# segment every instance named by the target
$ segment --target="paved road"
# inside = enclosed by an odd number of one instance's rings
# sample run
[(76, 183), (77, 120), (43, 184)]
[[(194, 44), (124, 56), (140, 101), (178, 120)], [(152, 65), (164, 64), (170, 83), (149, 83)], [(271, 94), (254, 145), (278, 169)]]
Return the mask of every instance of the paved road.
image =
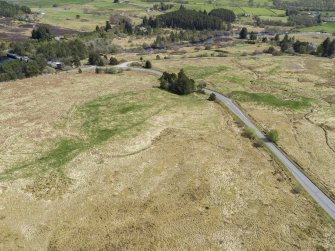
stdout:
[[(282, 163), (293, 175), (296, 179), (302, 186), (319, 205), (335, 220), (335, 204), (313, 183), (300, 171), (298, 167), (293, 164), (278, 148), (266, 138), (264, 134), (253, 124), (231, 100), (224, 96), (218, 93), (208, 89), (203, 90), (208, 94), (215, 93), (217, 100), (221, 101), (224, 105), (240, 119), (242, 120), (245, 125), (251, 128), (255, 129), (257, 136), (263, 141), (265, 145)], [(116, 66), (123, 69), (127, 68), (132, 70), (149, 72), (158, 76), (162, 76), (162, 72), (156, 70), (140, 68), (132, 67), (127, 66), (132, 62), (127, 62)]]
[(257, 136), (264, 142), (266, 147), (279, 159), (282, 163), (293, 175), (296, 179), (302, 186), (327, 213), (335, 220), (335, 204), (313, 183), (300, 171), (298, 167), (293, 164), (278, 148), (266, 138), (264, 134), (258, 130), (258, 129), (241, 111), (231, 100), (220, 94), (208, 89), (204, 89), (207, 94), (215, 93), (217, 99), (223, 103), (224, 103), (227, 108), (235, 114), (238, 118), (242, 120), (245, 125), (251, 128), (255, 129)]
[(121, 64), (120, 64), (115, 67), (123, 69), (128, 69), (138, 71), (146, 72), (151, 73), (158, 76), (158, 77), (162, 76), (163, 73), (161, 71), (150, 69), (135, 67), (128, 66), (133, 62), (126, 62)]

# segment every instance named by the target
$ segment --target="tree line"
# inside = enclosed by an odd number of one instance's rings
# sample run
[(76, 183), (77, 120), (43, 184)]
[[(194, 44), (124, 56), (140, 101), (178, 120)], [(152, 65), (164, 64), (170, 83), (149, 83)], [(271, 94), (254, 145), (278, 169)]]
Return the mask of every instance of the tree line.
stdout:
[(163, 14), (156, 17), (155, 19), (151, 17), (149, 19), (145, 17), (143, 20), (143, 26), (149, 26), (153, 28), (164, 27), (178, 28), (196, 30), (209, 30), (207, 29), (216, 30), (220, 30), (224, 28), (223, 22), (231, 22), (235, 21), (236, 17), (233, 11), (223, 9), (219, 9), (213, 10), (209, 13), (205, 11), (200, 11), (190, 10), (181, 5), (179, 10)]
[(24, 42), (15, 42), (11, 44), (10, 51), (15, 54), (29, 56), (30, 60), (27, 62), (19, 60), (9, 60), (1, 64), (0, 65), (0, 81), (6, 81), (18, 79), (35, 76), (42, 73), (46, 67), (49, 60), (55, 60), (60, 61), (66, 65), (80, 66), (80, 60), (87, 58), (89, 49), (81, 40), (77, 39), (60, 41), (54, 40), (46, 40), (36, 41), (32, 40)]
[(12, 44), (11, 49), (12, 52), (21, 55), (26, 55), (32, 58), (42, 57), (46, 60), (61, 60), (67, 62), (74, 62), (86, 58), (88, 54), (88, 49), (86, 45), (79, 39), (75, 39), (71, 40), (63, 40), (59, 41), (55, 40), (34, 41), (18, 42)]
[(166, 4), (163, 2), (158, 3), (160, 4), (154, 4), (153, 7), (154, 10), (165, 11), (170, 9), (174, 7), (174, 5), (172, 4)]
[(19, 60), (11, 60), (1, 64), (0, 65), (0, 82), (18, 79), (35, 76), (41, 73), (44, 67), (42, 67), (35, 61), (24, 62)]
[(16, 4), (12, 4), (5, 1), (0, 1), (0, 16), (9, 17), (14, 17), (20, 13), (30, 14), (31, 13), (31, 9), (29, 7), (25, 6), (20, 6)]
[(184, 30), (180, 31), (172, 31), (167, 35), (158, 35), (155, 40), (151, 45), (152, 48), (156, 49), (160, 49), (165, 48), (176, 43), (184, 43), (182, 42), (196, 43), (207, 40), (207, 39), (212, 38), (219, 35), (222, 35), (222, 31), (216, 31), (204, 30), (200, 31), (192, 30)]
[[(295, 39), (295, 37), (289, 37), (287, 33), (281, 41), (279, 34), (278, 34), (271, 38), (271, 43), (279, 46), (281, 51), (281, 52), (293, 54), (295, 53), (302, 54), (309, 54), (317, 56), (326, 57), (331, 57), (329, 58), (335, 57), (335, 39), (331, 40), (330, 38), (327, 38), (319, 45), (309, 42), (303, 42)], [(254, 42), (258, 39), (256, 33), (252, 32), (249, 33), (246, 27), (243, 27), (239, 34), (239, 39), (248, 39), (252, 41), (250, 42)], [(275, 49), (273, 46), (263, 52), (267, 53), (273, 53), (277, 51)], [(268, 41), (267, 37), (263, 37), (261, 42), (266, 42)]]
[(331, 40), (330, 38), (326, 38), (319, 46), (315, 46), (313, 43), (307, 42), (295, 41), (294, 37), (288, 38), (290, 37), (286, 34), (283, 39), (279, 42), (279, 46), (280, 46), (282, 52), (293, 52), (301, 54), (310, 54), (323, 57), (334, 57), (335, 55), (335, 39)]

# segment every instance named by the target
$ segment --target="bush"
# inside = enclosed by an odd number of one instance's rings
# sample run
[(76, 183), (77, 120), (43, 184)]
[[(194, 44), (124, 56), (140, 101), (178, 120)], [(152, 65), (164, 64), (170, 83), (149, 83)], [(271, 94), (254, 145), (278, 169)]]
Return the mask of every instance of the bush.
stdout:
[(82, 69), (80, 67), (78, 70), (79, 75), (80, 74), (82, 73)]
[(246, 39), (248, 35), (248, 31), (247, 28), (243, 27), (240, 32), (239, 34), (239, 38), (242, 39)]
[(258, 138), (256, 138), (254, 144), (253, 143), (254, 147), (256, 147), (257, 148), (265, 146), (264, 145), (264, 143), (262, 139)]
[(118, 60), (114, 57), (111, 57), (109, 61), (109, 64), (112, 65), (118, 65), (119, 64)]
[(115, 74), (123, 72), (123, 71), (124, 70), (120, 69), (114, 67), (110, 67), (112, 68), (106, 68), (104, 72), (106, 74)]
[(108, 74), (115, 74), (123, 72), (123, 69), (119, 69), (114, 67), (107, 67), (105, 68), (101, 67), (97, 67), (95, 70), (96, 74), (103, 74), (101, 73)]
[(47, 66), (42, 70), (42, 74), (55, 74), (57, 72), (56, 69), (55, 69), (51, 67)]
[(62, 70), (67, 71), (69, 71), (73, 69), (72, 66), (66, 65), (68, 66), (64, 66), (64, 68), (62, 65)]
[(94, 52), (90, 52), (89, 55), (88, 63), (91, 65), (93, 65), (104, 66), (104, 62), (98, 53)]
[(144, 68), (149, 69), (153, 68), (152, 67), (152, 64), (148, 59), (145, 63)]
[(282, 54), (282, 52), (280, 51), (275, 50), (272, 54), (272, 56), (281, 56)]
[(264, 50), (264, 53), (272, 54), (277, 50), (272, 46), (271, 45), (268, 49)]
[(156, 55), (156, 60), (160, 60), (161, 59), (160, 55)]
[(129, 64), (131, 65), (129, 66), (134, 67), (142, 67), (142, 64), (138, 62), (133, 62)]
[(211, 45), (206, 45), (205, 48), (205, 50), (211, 50), (212, 49)]
[(301, 188), (297, 186), (294, 186), (291, 190), (291, 191), (293, 194), (297, 194), (301, 193)]
[(213, 93), (211, 93), (208, 99), (210, 101), (215, 101), (216, 99), (216, 95)]
[(203, 94), (205, 94), (204, 87), (205, 89), (207, 85), (206, 82), (202, 81), (200, 81), (200, 82), (196, 87), (196, 92)]
[(95, 73), (98, 74), (102, 73), (102, 68), (96, 67), (95, 69)]
[(254, 128), (247, 127), (246, 129), (245, 127), (245, 133), (248, 138), (254, 140), (257, 138), (256, 132)]
[(49, 29), (46, 25), (41, 25), (37, 28), (32, 30), (32, 39), (43, 40), (47, 40), (52, 38), (53, 37)]
[(257, 40), (257, 36), (255, 32), (251, 32), (249, 37), (251, 41), (252, 40), (254, 40), (252, 41)]
[(279, 132), (277, 130), (273, 129), (271, 130), (268, 132), (267, 132), (266, 136), (269, 140), (270, 141), (274, 143), (277, 143), (279, 139)]

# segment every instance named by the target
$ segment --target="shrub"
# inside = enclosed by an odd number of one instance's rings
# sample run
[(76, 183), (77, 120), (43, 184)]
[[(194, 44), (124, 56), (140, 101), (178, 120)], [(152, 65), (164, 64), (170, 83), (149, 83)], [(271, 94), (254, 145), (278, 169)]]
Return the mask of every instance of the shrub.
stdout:
[(112, 68), (106, 68), (104, 72), (107, 74), (115, 74), (123, 72), (123, 71), (124, 70), (120, 69), (114, 67), (110, 67)]
[(160, 55), (157, 55), (156, 58), (156, 60), (160, 60), (161, 59)]
[(210, 101), (215, 101), (216, 99), (216, 95), (213, 93), (211, 93), (208, 99)]
[(211, 48), (211, 45), (206, 45), (205, 48), (205, 50), (211, 50), (212, 46)]
[(292, 188), (291, 191), (293, 194), (299, 194), (301, 192), (301, 188), (297, 186), (296, 186)]
[(56, 69), (55, 69), (51, 67), (47, 66), (42, 70), (42, 74), (55, 74), (57, 72)]
[(245, 133), (248, 138), (254, 140), (257, 138), (256, 132), (254, 128), (248, 127), (246, 128), (245, 129)]
[(268, 49), (264, 50), (265, 53), (272, 54), (276, 51), (274, 47), (272, 46), (271, 45)]
[(262, 139), (258, 138), (256, 138), (254, 144), (253, 145), (257, 148), (265, 146), (264, 145), (264, 143)]
[(282, 54), (282, 52), (280, 51), (275, 50), (272, 54), (274, 56), (281, 56)]
[(135, 67), (142, 67), (142, 64), (138, 62), (132, 62), (130, 65), (130, 66)]
[(88, 63), (91, 65), (93, 65), (104, 66), (104, 62), (100, 56), (97, 52), (90, 52), (89, 55)]
[(95, 73), (98, 74), (100, 74), (102, 71), (102, 69), (98, 67), (95, 68)]
[(109, 64), (112, 65), (117, 65), (119, 63), (117, 59), (115, 57), (111, 57), (109, 61)]
[(40, 25), (40, 26), (34, 29), (33, 28), (32, 35), (32, 39), (43, 40), (47, 40), (52, 38), (52, 35), (49, 29), (46, 25)]
[(252, 41), (257, 40), (257, 36), (255, 32), (251, 32), (250, 35), (250, 40), (254, 40)]
[(152, 64), (148, 59), (145, 63), (144, 68), (149, 69), (153, 68), (152, 67)]
[(80, 67), (78, 70), (79, 75), (80, 74), (82, 73), (82, 69)]
[(119, 69), (114, 67), (107, 67), (105, 68), (101, 67), (97, 67), (95, 71), (97, 75), (98, 74), (104, 73), (107, 74), (115, 74), (123, 72), (123, 69)]
[(204, 87), (205, 89), (207, 85), (206, 82), (202, 81), (200, 81), (200, 83), (196, 86), (196, 90), (198, 93), (205, 94)]
[(277, 130), (273, 129), (271, 130), (268, 132), (267, 132), (266, 136), (271, 142), (276, 143), (278, 142), (279, 138), (279, 132)]
[(247, 28), (243, 27), (240, 32), (239, 34), (239, 38), (242, 39), (246, 39), (248, 35), (248, 31)]
[(62, 65), (62, 70), (67, 71), (69, 71), (73, 69), (72, 66), (67, 65), (63, 67)]

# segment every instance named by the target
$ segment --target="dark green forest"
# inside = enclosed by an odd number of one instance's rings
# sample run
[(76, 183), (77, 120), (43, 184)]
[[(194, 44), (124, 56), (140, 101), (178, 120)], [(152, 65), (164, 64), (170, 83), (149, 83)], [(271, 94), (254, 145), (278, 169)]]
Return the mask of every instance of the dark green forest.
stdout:
[(0, 1), (0, 16), (9, 17), (13, 17), (19, 14), (20, 13), (24, 13), (29, 14), (31, 13), (31, 9), (29, 7), (25, 6), (21, 6), (14, 4), (8, 3), (5, 1)]
[(163, 27), (180, 28), (184, 29), (199, 30), (219, 30), (224, 27), (222, 18), (217, 17), (213, 15), (208, 15), (206, 11), (198, 11), (186, 9), (185, 7), (181, 6), (179, 10), (160, 15), (155, 19), (149, 18), (149, 20), (144, 19), (143, 25), (147, 26), (151, 26), (152, 28)]

